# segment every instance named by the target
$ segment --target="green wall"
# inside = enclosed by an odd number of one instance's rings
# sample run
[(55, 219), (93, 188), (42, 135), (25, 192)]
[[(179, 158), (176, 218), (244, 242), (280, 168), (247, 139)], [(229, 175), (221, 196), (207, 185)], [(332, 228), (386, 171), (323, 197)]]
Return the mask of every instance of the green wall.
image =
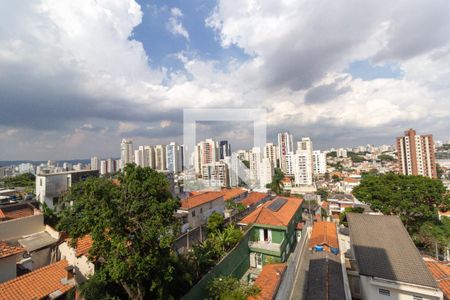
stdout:
[(193, 300), (204, 299), (208, 296), (207, 289), (208, 285), (215, 277), (224, 276), (228, 276), (230, 275), (240, 279), (250, 267), (250, 263), (248, 243), (251, 230), (248, 230), (235, 248), (231, 251), (207, 274), (193, 287), (191, 289), (182, 299), (188, 300), (192, 299)]

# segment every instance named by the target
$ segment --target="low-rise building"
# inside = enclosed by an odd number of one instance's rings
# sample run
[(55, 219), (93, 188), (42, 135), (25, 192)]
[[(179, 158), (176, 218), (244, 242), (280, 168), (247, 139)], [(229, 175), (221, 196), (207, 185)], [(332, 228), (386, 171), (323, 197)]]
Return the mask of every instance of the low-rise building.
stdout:
[(0, 283), (13, 279), (17, 277), (17, 265), (16, 267), (17, 262), (21, 257), (24, 251), (23, 247), (14, 245), (4, 241), (0, 241)]
[(71, 247), (71, 240), (69, 239), (64, 242), (58, 246), (59, 253), (60, 259), (66, 259), (70, 265), (75, 268), (75, 277), (77, 283), (82, 283), (87, 279), (94, 274), (95, 267), (93, 263), (89, 259), (89, 251), (92, 246), (93, 241), (90, 235), (86, 235), (86, 236), (79, 238), (76, 243), (75, 247)]
[(224, 196), (222, 192), (204, 192), (202, 193), (193, 195), (185, 199), (181, 200), (181, 205), (177, 212), (177, 216), (181, 218), (182, 222), (182, 232), (186, 232), (190, 228), (195, 228), (201, 225), (206, 223), (208, 217), (215, 211), (219, 213), (223, 214), (225, 209), (225, 203)]
[(450, 300), (450, 264), (442, 262), (430, 257), (423, 257), (424, 260), (434, 279), (437, 281), (442, 292), (445, 300)]
[[(359, 273), (359, 286), (352, 286), (352, 292), (360, 291), (360, 298), (368, 300), (377, 299), (422, 299), (439, 300), (443, 299), (443, 294), (424, 262), (422, 258), (398, 216), (370, 215), (366, 214), (348, 213), (347, 217), (350, 234), (351, 251), (354, 258), (354, 267), (351, 269)], [(353, 281), (354, 285), (358, 281)]]
[(331, 194), (327, 199), (329, 210), (330, 215), (334, 218), (339, 218), (339, 214), (345, 210), (345, 208), (350, 207), (354, 207), (355, 203), (354, 198), (351, 194)]
[(76, 284), (73, 272), (66, 259), (61, 261), (54, 263), (24, 275), (0, 284), (0, 300), (43, 299), (50, 299), (63, 298), (66, 293), (75, 287)]
[(237, 225), (244, 226), (252, 225), (250, 236), (249, 246), (250, 252), (250, 267), (262, 268), (263, 265), (280, 262), (285, 262), (297, 243), (297, 225), (301, 220), (301, 208), (304, 200), (297, 198), (278, 197), (270, 201), (266, 202), (240, 221)]
[(68, 190), (72, 185), (89, 177), (93, 176), (98, 177), (99, 175), (99, 170), (84, 170), (80, 171), (71, 171), (58, 173), (42, 174), (38, 174), (36, 177), (36, 198), (43, 206), (44, 202), (49, 208), (54, 209), (58, 203), (60, 199)]
[(260, 289), (259, 293), (255, 296), (250, 296), (247, 300), (270, 300), (275, 299), (284, 274), (287, 267), (285, 263), (277, 263), (273, 264), (268, 264), (263, 266), (261, 272), (255, 280), (254, 285)]

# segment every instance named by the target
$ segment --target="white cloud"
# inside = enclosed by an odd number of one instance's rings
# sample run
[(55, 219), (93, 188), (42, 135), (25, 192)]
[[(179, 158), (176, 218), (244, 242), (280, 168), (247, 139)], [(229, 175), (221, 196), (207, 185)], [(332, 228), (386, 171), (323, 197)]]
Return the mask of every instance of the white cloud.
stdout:
[(185, 39), (189, 41), (189, 34), (185, 27), (183, 25), (180, 19), (183, 15), (181, 9), (175, 7), (171, 9), (171, 18), (170, 16), (167, 25), (167, 27), (170, 32), (175, 35), (180, 35), (184, 37)]

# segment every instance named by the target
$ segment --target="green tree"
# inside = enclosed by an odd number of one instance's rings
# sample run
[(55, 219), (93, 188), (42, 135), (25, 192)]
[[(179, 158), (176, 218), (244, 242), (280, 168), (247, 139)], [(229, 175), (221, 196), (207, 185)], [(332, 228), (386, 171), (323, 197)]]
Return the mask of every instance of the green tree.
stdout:
[(378, 156), (378, 160), (379, 159), (382, 161), (393, 161), (397, 160), (392, 156), (387, 154), (382, 154)]
[(44, 201), (42, 208), (44, 216), (44, 223), (53, 227), (55, 227), (58, 223), (59, 219), (58, 216), (54, 210), (48, 207), (48, 206)]
[(277, 168), (275, 168), (274, 175), (272, 179), (272, 182), (267, 185), (267, 188), (270, 188), (273, 192), (277, 194), (281, 194), (283, 192), (284, 184), (283, 185), (284, 174), (281, 169)]
[(248, 168), (250, 168), (250, 162), (247, 160), (242, 160), (242, 163)]
[(257, 295), (260, 291), (258, 287), (240, 282), (237, 278), (230, 276), (222, 276), (214, 278), (208, 287), (209, 295), (211, 299), (222, 300), (246, 300), (249, 296), (253, 296)]
[(422, 224), (428, 221), (435, 221), (437, 217), (438, 208), (444, 209), (448, 209), (449, 205), (449, 197), (446, 193), (446, 189), (440, 180), (419, 176), (408, 176), (389, 173), (379, 175), (369, 174), (363, 177), (359, 186), (353, 188), (353, 194), (357, 199), (370, 205), (373, 210), (381, 212), (386, 215), (398, 215), (409, 232), (413, 233), (417, 232)]
[(224, 216), (221, 214), (217, 212), (213, 212), (208, 218), (207, 223), (208, 232), (222, 231), (224, 224)]
[(35, 175), (34, 175), (30, 173), (24, 173), (26, 174), (22, 174), (10, 177), (6, 177), (0, 180), (1, 186), (5, 188), (25, 187), (23, 188), (25, 188), (27, 192), (34, 192), (35, 188)]
[(319, 188), (318, 190), (317, 188), (316, 194), (321, 196), (321, 201), (325, 201), (327, 198), (329, 194), (328, 190), (325, 188)]
[(364, 208), (362, 207), (348, 207), (344, 209), (344, 211), (339, 214), (339, 218), (340, 224), (341, 224), (347, 227), (348, 225), (348, 224), (345, 218), (347, 213), (362, 213), (364, 212)]
[(171, 248), (178, 226), (173, 214), (179, 206), (179, 202), (173, 199), (169, 191), (169, 184), (164, 175), (150, 168), (143, 168), (128, 164), (118, 178), (120, 184), (116, 185), (106, 178), (90, 178), (73, 186), (68, 194), (64, 199), (66, 208), (62, 211), (59, 229), (66, 231), (73, 240), (90, 233), (94, 242), (90, 252), (90, 258), (98, 267), (98, 271), (107, 282), (120, 286), (130, 299), (162, 298), (166, 299), (176, 296), (171, 293), (172, 284), (175, 280), (175, 265)]

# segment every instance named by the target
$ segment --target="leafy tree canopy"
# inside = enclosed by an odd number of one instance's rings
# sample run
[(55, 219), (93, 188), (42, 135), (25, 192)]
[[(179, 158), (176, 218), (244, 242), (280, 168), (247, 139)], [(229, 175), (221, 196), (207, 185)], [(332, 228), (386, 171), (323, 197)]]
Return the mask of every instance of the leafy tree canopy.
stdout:
[(250, 296), (254, 296), (261, 292), (259, 288), (253, 285), (249, 285), (241, 282), (238, 279), (231, 276), (221, 276), (216, 278), (212, 281), (208, 287), (209, 295), (212, 299), (223, 300), (246, 300)]
[(353, 194), (357, 199), (370, 205), (373, 210), (379, 211), (386, 215), (398, 215), (410, 233), (417, 232), (423, 223), (429, 221), (435, 221), (437, 217), (438, 208), (446, 210), (449, 208), (449, 196), (446, 192), (446, 189), (440, 180), (419, 176), (408, 176), (391, 173), (378, 175), (370, 174), (362, 178), (360, 185), (353, 189)]
[(339, 215), (339, 219), (340, 223), (341, 224), (347, 227), (348, 225), (348, 224), (345, 218), (347, 213), (362, 213), (364, 212), (364, 208), (362, 207), (346, 207), (343, 212), (342, 211)]
[(73, 240), (90, 233), (94, 241), (89, 257), (99, 266), (99, 272), (106, 286), (112, 284), (118, 286), (132, 299), (162, 298), (167, 299), (176, 296), (171, 294), (173, 290), (171, 286), (175, 279), (175, 266), (171, 249), (178, 226), (173, 214), (180, 204), (172, 198), (169, 189), (169, 184), (164, 175), (150, 168), (143, 168), (132, 165), (127, 165), (123, 173), (118, 176), (119, 184), (114, 184), (108, 179), (91, 177), (73, 186), (65, 199), (66, 208), (62, 211), (59, 229), (66, 231)]
[(284, 184), (283, 185), (284, 174), (281, 169), (277, 168), (275, 168), (274, 173), (274, 175), (272, 179), (272, 182), (267, 185), (267, 188), (269, 188), (275, 193), (279, 195), (282, 194), (283, 190)]
[(224, 216), (221, 214), (217, 212), (213, 212), (208, 218), (207, 223), (207, 227), (209, 232), (221, 231), (224, 225)]
[(4, 188), (8, 188), (21, 187), (30, 188), (34, 190), (35, 186), (35, 175), (34, 175), (30, 173), (24, 173), (26, 174), (22, 174), (10, 177), (6, 177), (0, 180), (1, 184)]

